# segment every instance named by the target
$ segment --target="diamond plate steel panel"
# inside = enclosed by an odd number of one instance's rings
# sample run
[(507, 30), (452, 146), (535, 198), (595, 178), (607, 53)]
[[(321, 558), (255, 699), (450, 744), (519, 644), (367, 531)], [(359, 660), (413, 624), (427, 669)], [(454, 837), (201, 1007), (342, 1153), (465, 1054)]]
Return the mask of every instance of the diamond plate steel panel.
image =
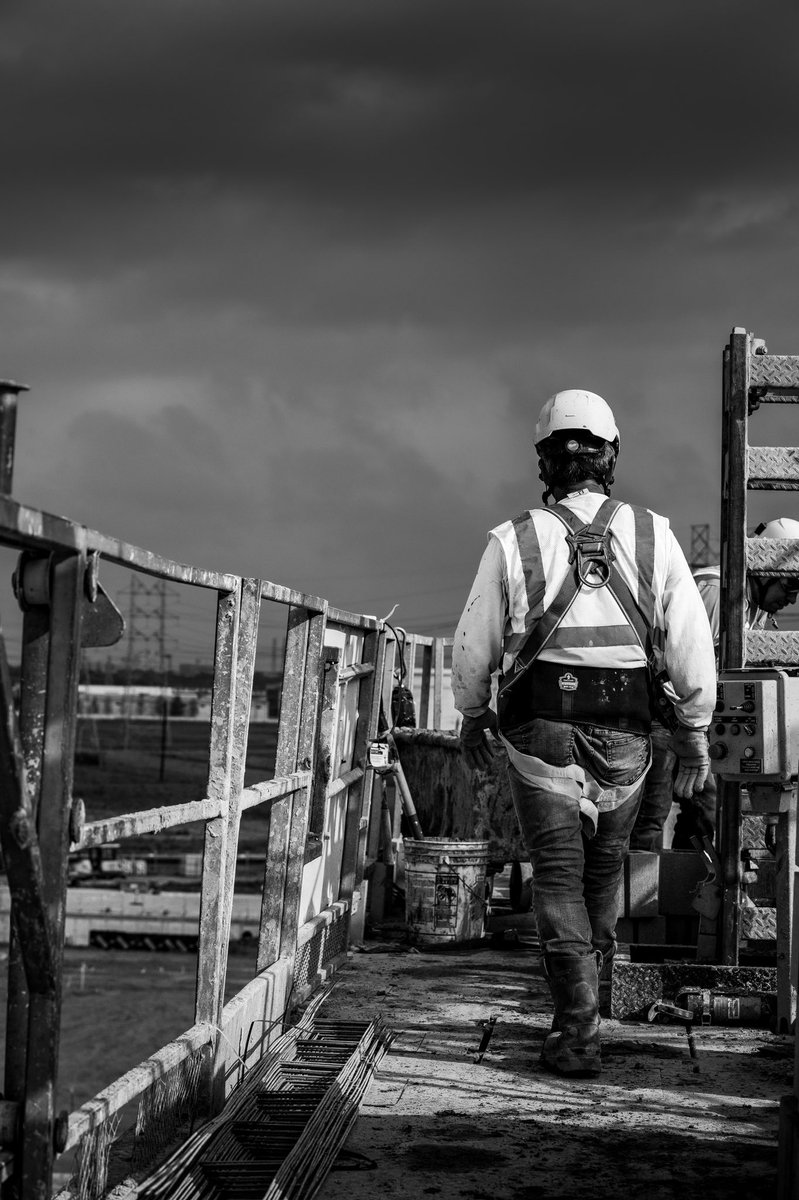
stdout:
[(789, 538), (747, 538), (746, 555), (747, 568), (750, 573), (766, 575), (799, 574), (799, 539)]
[(793, 631), (750, 630), (745, 633), (745, 662), (748, 667), (780, 667), (799, 663), (799, 632)]
[(799, 389), (799, 356), (755, 355), (750, 357), (750, 387), (762, 387), (789, 388)]
[(763, 967), (727, 966), (689, 962), (669, 963), (631, 963), (617, 960), (614, 964), (611, 988), (611, 1017), (615, 1019), (633, 1018), (646, 1020), (648, 1008), (657, 1000), (674, 1001), (680, 992), (692, 988), (700, 988), (751, 995), (777, 992), (777, 967)]
[(790, 489), (799, 487), (799, 447), (750, 447), (747, 452), (748, 476), (748, 486), (752, 489)]
[(742, 938), (750, 940), (765, 941), (776, 941), (777, 935), (777, 912), (775, 907), (742, 908), (740, 932)]
[(751, 851), (756, 850), (764, 851), (767, 849), (766, 842), (766, 834), (767, 822), (765, 817), (759, 813), (744, 813), (741, 818), (741, 847)]

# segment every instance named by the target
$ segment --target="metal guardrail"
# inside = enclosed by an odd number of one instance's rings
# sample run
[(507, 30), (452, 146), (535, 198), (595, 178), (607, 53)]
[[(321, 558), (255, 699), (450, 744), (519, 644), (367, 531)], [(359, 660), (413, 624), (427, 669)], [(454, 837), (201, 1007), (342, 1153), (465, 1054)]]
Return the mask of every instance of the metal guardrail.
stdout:
[[(101, 1164), (78, 1172), (80, 1200), (97, 1200), (105, 1191), (109, 1158), (114, 1158), (116, 1113), (134, 1101), (151, 1150), (156, 1108), (164, 1137), (175, 1133), (163, 1106), (185, 1104), (187, 1087), (199, 1111), (216, 1112), (241, 1071), (236, 1038), (244, 1040), (246, 1061), (265, 1051), (275, 1031), (280, 1032), (293, 999), (316, 985), (320, 963), (329, 972), (343, 953), (351, 930), (362, 933), (366, 912), (368, 864), (377, 858), (381, 828), (379, 803), (372, 812), (373, 779), (365, 752), (390, 704), (397, 642), (383, 620), (330, 607), (325, 599), (268, 581), (186, 565), (21, 503), (12, 498), (17, 398), (24, 386), (0, 382), (0, 544), (21, 552), (13, 584), (23, 612), (19, 699), (13, 693), (2, 634), (0, 644), (0, 839), (12, 897), (4, 1103), (18, 1114), (0, 1149), (0, 1176), (12, 1176), (19, 1200), (38, 1200), (51, 1194), (54, 1157), (68, 1147), (78, 1147), (80, 1162)], [(200, 821), (204, 826), (194, 1026), (74, 1113), (56, 1115), (67, 869), (69, 851)], [(216, 591), (217, 599), (207, 783), (202, 799), (89, 822), (72, 793), (81, 648), (114, 644), (125, 624), (99, 581), (100, 562), (112, 563), (156, 578)], [(232, 1002), (224, 1003), (228, 943), (241, 816), (256, 805), (270, 808), (255, 977)], [(261, 602), (284, 604), (289, 612), (274, 779), (243, 786)], [(403, 646), (410, 687), (418, 680), (420, 725), (440, 721), (444, 655), (450, 640), (409, 635)], [(326, 852), (317, 826), (334, 807), (343, 828), (336, 887), (319, 914), (300, 923), (305, 866)], [(328, 629), (344, 644), (343, 657), (330, 657), (325, 648)], [(312, 827), (317, 849), (308, 855)]]

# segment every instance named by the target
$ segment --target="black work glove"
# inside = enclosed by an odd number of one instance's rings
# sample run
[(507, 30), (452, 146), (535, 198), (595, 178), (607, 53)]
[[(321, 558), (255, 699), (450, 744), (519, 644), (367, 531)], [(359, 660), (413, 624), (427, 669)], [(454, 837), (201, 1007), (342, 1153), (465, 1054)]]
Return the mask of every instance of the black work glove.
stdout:
[(462, 750), (467, 764), (473, 769), (485, 769), (490, 766), (493, 758), (493, 750), (490, 738), (486, 736), (486, 730), (493, 734), (497, 733), (497, 717), (493, 710), (488, 709), (478, 717), (464, 716), (459, 734)]
[(695, 730), (680, 726), (672, 736), (669, 747), (678, 760), (678, 768), (673, 787), (675, 794), (682, 799), (690, 799), (696, 794), (702, 791), (709, 771), (709, 758), (707, 738), (705, 730)]

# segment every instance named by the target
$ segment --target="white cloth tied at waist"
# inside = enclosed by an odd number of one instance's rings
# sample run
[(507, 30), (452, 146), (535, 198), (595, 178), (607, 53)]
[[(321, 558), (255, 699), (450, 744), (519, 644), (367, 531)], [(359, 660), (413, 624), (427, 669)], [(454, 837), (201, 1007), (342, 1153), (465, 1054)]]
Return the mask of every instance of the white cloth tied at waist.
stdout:
[(603, 787), (579, 765), (574, 764), (560, 768), (517, 750), (500, 734), (500, 738), (506, 749), (509, 759), (522, 778), (543, 791), (571, 796), (578, 802), (584, 834), (591, 839), (596, 832), (599, 812), (612, 811), (628, 801), (640, 787), (651, 765), (651, 753), (643, 773), (631, 785)]

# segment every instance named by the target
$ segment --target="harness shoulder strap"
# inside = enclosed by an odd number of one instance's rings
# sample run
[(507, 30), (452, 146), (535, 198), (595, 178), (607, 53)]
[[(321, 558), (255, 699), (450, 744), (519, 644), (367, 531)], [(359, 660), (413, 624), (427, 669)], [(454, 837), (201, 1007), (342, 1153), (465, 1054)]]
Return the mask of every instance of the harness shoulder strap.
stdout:
[(563, 524), (568, 526), (572, 533), (576, 535), (590, 531), (601, 535), (606, 532), (610, 523), (618, 510), (622, 506), (622, 502), (609, 498), (605, 499), (590, 523), (582, 522), (572, 510), (560, 501), (547, 510), (552, 514), (559, 518)]
[[(558, 594), (531, 632), (515, 661), (514, 672), (507, 682), (515, 680), (529, 667), (547, 643), (576, 598), (582, 582), (578, 572), (578, 564), (575, 559), (573, 571), (567, 572)], [(588, 537), (599, 542), (606, 537), (611, 520), (621, 506), (620, 502), (607, 498), (590, 524), (584, 523), (565, 505), (556, 504), (549, 510), (571, 533), (570, 544), (574, 546), (574, 540)]]
[(653, 588), (654, 566), (654, 524), (652, 514), (649, 510), (631, 504), (635, 524), (636, 558), (638, 569), (638, 590), (635, 594), (616, 566), (612, 564), (608, 585), (613, 595), (623, 612), (646, 656), (648, 666), (653, 675), (656, 671), (653, 644), (655, 598)]
[[(634, 594), (614, 562), (612, 552), (606, 560), (607, 574), (605, 582), (625, 616), (645, 654), (650, 669), (654, 669), (654, 654), (652, 642), (652, 630), (654, 618), (654, 597), (652, 586), (654, 555), (654, 527), (651, 514), (647, 510), (631, 505), (635, 521), (636, 555), (639, 565), (639, 584), (638, 595)], [(622, 503), (606, 499), (590, 525), (582, 525), (571, 511), (564, 505), (554, 505), (552, 511), (572, 530), (573, 538), (590, 546), (592, 537), (600, 539), (606, 535), (611, 522)], [(565, 614), (565, 608), (559, 619)]]

